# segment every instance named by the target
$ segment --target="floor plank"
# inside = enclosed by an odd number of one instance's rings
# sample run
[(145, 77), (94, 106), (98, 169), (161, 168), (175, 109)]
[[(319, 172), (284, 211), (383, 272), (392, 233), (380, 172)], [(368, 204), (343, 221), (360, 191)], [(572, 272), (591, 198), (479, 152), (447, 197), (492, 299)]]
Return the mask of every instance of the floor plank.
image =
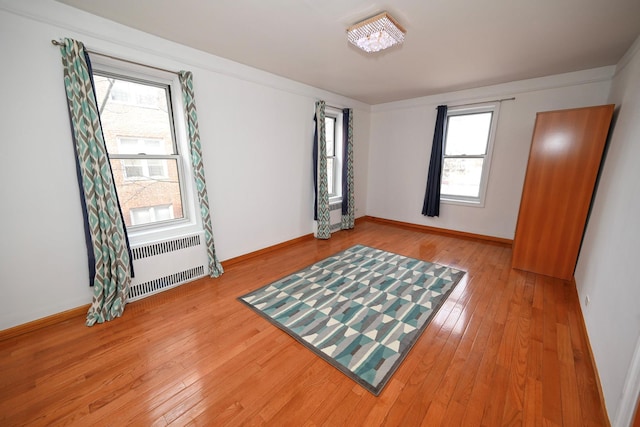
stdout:
[[(423, 232), (362, 220), (354, 231), (337, 232), (329, 241), (307, 240), (232, 264), (219, 279), (203, 279), (127, 305), (123, 318), (87, 329), (81, 316), (0, 342), (0, 425), (171, 425), (420, 426), (572, 425), (609, 426), (603, 410), (574, 284), (510, 269), (511, 249), (503, 244)], [(467, 274), (450, 295), (382, 393), (375, 397), (238, 301), (238, 297), (357, 243), (466, 270)]]

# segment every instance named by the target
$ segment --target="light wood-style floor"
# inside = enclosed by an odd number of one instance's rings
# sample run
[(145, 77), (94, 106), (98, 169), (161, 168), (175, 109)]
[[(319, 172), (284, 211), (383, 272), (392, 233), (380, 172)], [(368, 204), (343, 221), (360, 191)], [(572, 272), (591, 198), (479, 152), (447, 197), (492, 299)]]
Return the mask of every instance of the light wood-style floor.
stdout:
[[(228, 267), (220, 279), (203, 279), (128, 305), (123, 318), (87, 329), (83, 316), (0, 342), (0, 425), (162, 426), (166, 425), (387, 426), (607, 426), (585, 336), (575, 287), (569, 283), (510, 269), (511, 249), (504, 245), (420, 232), (362, 220), (354, 231), (336, 232), (330, 241), (308, 240)], [(375, 397), (237, 301), (237, 297), (357, 243), (459, 268), (468, 271), (381, 394)]]

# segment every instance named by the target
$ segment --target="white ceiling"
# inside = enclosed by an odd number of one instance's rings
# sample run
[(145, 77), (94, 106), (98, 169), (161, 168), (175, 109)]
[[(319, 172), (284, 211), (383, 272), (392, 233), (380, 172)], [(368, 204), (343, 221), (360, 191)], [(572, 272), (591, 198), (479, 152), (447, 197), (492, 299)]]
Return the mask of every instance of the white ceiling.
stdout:
[[(143, 31), (269, 72), (371, 104), (375, 104), (433, 94), (616, 64), (640, 33), (640, 0), (401, 0), (376, 2), (363, 0), (57, 0), (64, 3)], [(376, 54), (365, 54), (347, 42), (345, 28), (352, 24), (386, 9), (407, 31), (405, 44)]]

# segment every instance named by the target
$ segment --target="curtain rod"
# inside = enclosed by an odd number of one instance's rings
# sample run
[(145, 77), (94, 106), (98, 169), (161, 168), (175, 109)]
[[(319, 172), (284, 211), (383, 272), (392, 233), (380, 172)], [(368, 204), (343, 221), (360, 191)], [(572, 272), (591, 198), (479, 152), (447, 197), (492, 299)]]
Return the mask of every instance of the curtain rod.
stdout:
[[(447, 107), (449, 108), (454, 108), (467, 106), (484, 104), (494, 102), (499, 102), (515, 100), (517, 98), (513, 97), (510, 97), (512, 98), (505, 98), (492, 100), (488, 100), (486, 101), (469, 103), (450, 106)], [(437, 111), (437, 106), (436, 109)]]
[[(117, 57), (102, 53), (91, 50), (84, 48), (88, 53), (108, 58), (127, 63), (157, 70), (174, 74), (179, 75), (179, 72), (166, 69), (154, 66), (133, 61)], [(56, 46), (65, 46), (62, 42), (52, 39), (51, 43)]]

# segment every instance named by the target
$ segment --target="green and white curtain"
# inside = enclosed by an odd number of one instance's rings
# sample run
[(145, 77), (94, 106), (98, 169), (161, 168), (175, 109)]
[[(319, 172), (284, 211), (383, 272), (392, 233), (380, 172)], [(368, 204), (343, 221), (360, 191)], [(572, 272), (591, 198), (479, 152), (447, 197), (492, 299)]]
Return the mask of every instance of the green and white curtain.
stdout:
[(95, 262), (95, 273), (93, 279), (93, 299), (87, 315), (86, 324), (90, 326), (122, 316), (128, 296), (132, 272), (128, 243), (108, 156), (106, 149), (93, 87), (89, 61), (82, 42), (66, 38), (60, 48), (64, 71), (64, 81), (77, 160), (86, 210), (86, 217), (91, 239)]
[[(331, 235), (330, 212), (328, 182), (327, 155), (325, 121), (325, 113), (326, 103), (321, 100), (315, 103), (315, 125), (313, 155), (314, 159), (314, 182), (315, 186), (314, 217), (316, 224), (315, 237), (319, 239), (329, 239)], [(342, 110), (343, 125), (342, 188), (342, 213), (340, 225), (340, 230), (353, 229), (355, 221), (354, 186), (354, 174), (353, 163), (354, 159), (353, 146), (353, 111), (347, 108)]]
[(314, 134), (314, 178), (315, 188), (314, 219), (316, 223), (315, 237), (319, 239), (329, 239), (331, 235), (330, 226), (330, 216), (327, 165), (326, 139), (325, 122), (325, 109), (326, 105), (324, 101), (317, 101), (315, 105), (315, 124), (316, 126)]
[(179, 76), (180, 81), (188, 133), (189, 142), (194, 175), (198, 196), (208, 254), (208, 258), (209, 270), (211, 277), (218, 277), (225, 272), (222, 266), (217, 258), (215, 249), (211, 218), (211, 211), (208, 199), (199, 132), (197, 113), (195, 104), (192, 73), (189, 71), (180, 71)]
[(354, 160), (353, 147), (353, 113), (352, 109), (343, 109), (343, 133), (344, 149), (342, 175), (342, 198), (342, 206), (341, 229), (353, 229), (355, 224), (354, 182), (354, 171), (353, 164)]

